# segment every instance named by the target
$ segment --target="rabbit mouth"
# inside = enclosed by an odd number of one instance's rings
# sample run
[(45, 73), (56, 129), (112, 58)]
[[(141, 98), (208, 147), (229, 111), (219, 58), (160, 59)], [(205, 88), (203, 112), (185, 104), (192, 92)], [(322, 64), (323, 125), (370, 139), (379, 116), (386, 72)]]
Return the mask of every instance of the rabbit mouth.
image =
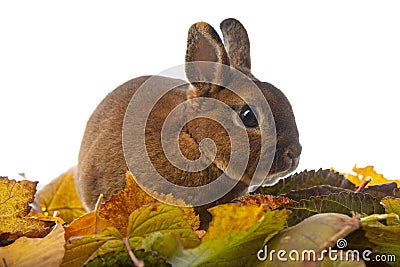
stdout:
[[(254, 191), (257, 187), (265, 185), (269, 186), (275, 184), (279, 179), (283, 178), (293, 172), (297, 167), (299, 163), (299, 157), (291, 158), (293, 157), (286, 157), (285, 160), (286, 165), (284, 169), (279, 171), (283, 167), (279, 166), (280, 167), (276, 168), (273, 165), (267, 176), (263, 180), (261, 184), (252, 186), (249, 188), (249, 192), (250, 192)], [(275, 169), (276, 173), (274, 172), (274, 168)], [(279, 169), (278, 170), (277, 172), (276, 169)]]
[(268, 175), (264, 181), (263, 185), (269, 185), (273, 184), (280, 178), (282, 178), (291, 173), (296, 169), (299, 164), (299, 162), (300, 158), (299, 157), (295, 158), (287, 158), (284, 160), (289, 161), (288, 168), (282, 171), (270, 174), (268, 174)]
[(277, 182), (277, 180), (286, 176), (294, 171), (297, 167), (299, 163), (299, 158), (293, 158), (295, 159), (290, 159), (291, 163), (287, 169), (267, 176), (262, 185), (271, 185)]

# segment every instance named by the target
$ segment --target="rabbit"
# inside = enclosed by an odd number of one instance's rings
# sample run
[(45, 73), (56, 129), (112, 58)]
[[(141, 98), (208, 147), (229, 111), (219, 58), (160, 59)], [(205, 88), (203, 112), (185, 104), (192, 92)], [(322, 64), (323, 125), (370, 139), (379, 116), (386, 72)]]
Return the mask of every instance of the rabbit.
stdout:
[[(212, 98), (228, 104), (241, 120), (249, 137), (250, 149), (248, 162), (242, 178), (233, 189), (216, 201), (194, 208), (200, 216), (201, 228), (206, 228), (211, 218), (206, 209), (215, 205), (228, 202), (246, 193), (259, 158), (260, 134), (256, 113), (243, 100), (231, 91), (217, 84), (196, 81), (195, 77), (188, 73), (190, 63), (200, 61), (213, 62), (234, 68), (251, 80), (258, 87), (270, 107), (276, 130), (276, 144), (271, 167), (265, 178), (271, 181), (294, 171), (298, 165), (302, 148), (299, 142), (299, 135), (291, 104), (281, 91), (269, 83), (260, 81), (251, 73), (250, 44), (246, 30), (238, 20), (231, 18), (225, 20), (219, 25), (223, 35), (223, 42), (213, 27), (204, 22), (195, 23), (189, 28), (185, 61), (187, 76), (190, 83), (179, 87), (169, 92), (155, 105), (147, 121), (146, 128), (146, 145), (148, 155), (154, 167), (162, 177), (175, 184), (187, 187), (198, 187), (212, 182), (223, 173), (229, 161), (231, 149), (227, 132), (217, 123), (200, 118), (191, 121), (184, 126), (179, 136), (179, 146), (183, 155), (189, 159), (194, 160), (200, 158), (199, 142), (205, 138), (211, 138), (215, 143), (217, 153), (211, 164), (205, 169), (195, 172), (184, 171), (171, 165), (163, 151), (160, 139), (162, 123), (174, 107), (185, 101), (202, 97)], [(78, 159), (76, 182), (78, 192), (86, 210), (93, 210), (98, 197), (102, 193), (105, 199), (124, 189), (127, 167), (122, 144), (122, 130), (126, 111), (131, 99), (141, 85), (153, 76), (143, 76), (131, 80), (118, 87), (104, 98), (88, 120), (82, 141)], [(222, 80), (219, 70), (194, 66), (196, 74)], [(163, 86), (174, 86), (175, 80), (167, 77), (156, 77)], [(141, 173), (132, 172), (134, 176), (140, 177)], [(196, 112), (196, 107), (192, 107), (192, 112)], [(232, 153), (244, 153), (239, 150)], [(185, 111), (180, 115), (185, 116)]]

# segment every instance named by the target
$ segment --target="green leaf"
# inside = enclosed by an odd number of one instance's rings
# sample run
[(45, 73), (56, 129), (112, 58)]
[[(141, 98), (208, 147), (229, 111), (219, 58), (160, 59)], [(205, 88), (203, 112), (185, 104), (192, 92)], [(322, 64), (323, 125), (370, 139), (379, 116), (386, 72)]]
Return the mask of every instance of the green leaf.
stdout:
[[(173, 254), (179, 247), (173, 244), (168, 247), (160, 246), (169, 242), (175, 238), (176, 243), (186, 248), (190, 248), (196, 246), (200, 243), (199, 239), (192, 227), (191, 223), (195, 215), (192, 209), (183, 208), (160, 204), (152, 204), (142, 207), (136, 210), (129, 216), (128, 229), (129, 244), (133, 250), (145, 248), (147, 250), (160, 250), (160, 254), (168, 256)], [(101, 257), (108, 253), (125, 253), (126, 249), (123, 240), (124, 237), (116, 228), (110, 227), (100, 234), (86, 236), (78, 238), (71, 237), (68, 241), (66, 247), (66, 252), (63, 262), (63, 266), (79, 266), (94, 261), (96, 258)]]
[(294, 174), (286, 178), (280, 180), (279, 182), (272, 186), (267, 186), (261, 187), (257, 190), (263, 194), (274, 195), (278, 195), (288, 193), (292, 190), (299, 190), (321, 185), (328, 185), (341, 188), (352, 190), (356, 189), (355, 185), (348, 180), (342, 175), (337, 172), (330, 170), (323, 170), (321, 169), (317, 171), (303, 171), (303, 172)]
[[(350, 233), (359, 228), (359, 217), (350, 217), (344, 214), (332, 213), (325, 213), (312, 216), (295, 225), (284, 230), (270, 240), (264, 247), (262, 253), (258, 254), (263, 261), (262, 266), (298, 266), (300, 260), (305, 260), (316, 261), (320, 255), (328, 255), (326, 254), (321, 254), (323, 250), (327, 251), (336, 245), (337, 240), (345, 237)], [(287, 259), (287, 261), (279, 261), (276, 253), (270, 253), (273, 251), (284, 251), (286, 255), (281, 255), (281, 258)]]
[(77, 238), (73, 237), (69, 239), (66, 245), (66, 252), (61, 266), (81, 266), (87, 262), (92, 260), (98, 256), (103, 255), (110, 252), (119, 252), (125, 249), (124, 245), (122, 241), (122, 237), (117, 229), (111, 227), (106, 229), (103, 233), (99, 234), (80, 237)]
[(142, 241), (140, 247), (142, 249), (144, 249), (144, 251), (155, 251), (161, 256), (165, 258), (168, 258), (172, 256), (178, 250), (182, 248), (182, 244), (181, 242), (177, 237), (177, 236), (172, 233), (166, 232), (167, 233), (156, 232), (151, 234)]
[(130, 215), (128, 225), (128, 237), (143, 236), (147, 236), (156, 232), (166, 232), (175, 234), (182, 242), (182, 243), (185, 248), (189, 248), (197, 246), (200, 242), (200, 240), (190, 224), (190, 222), (195, 216), (194, 212), (190, 209), (173, 206), (158, 204), (153, 204), (139, 208)]
[[(238, 229), (234, 231), (232, 230), (227, 234), (216, 239), (210, 239), (201, 243), (201, 245), (193, 249), (181, 250), (168, 260), (173, 266), (225, 266), (239, 266), (252, 265), (257, 259), (256, 255), (265, 242), (270, 239), (285, 227), (287, 216), (287, 210), (267, 211), (253, 226), (244, 231)], [(236, 216), (236, 212), (230, 215), (232, 223), (236, 220), (243, 220), (242, 215)], [(210, 226), (209, 231), (215, 231), (211, 228), (219, 225)]]
[(370, 242), (365, 236), (365, 231), (361, 228), (353, 232), (346, 237), (348, 244), (346, 248), (349, 249), (353, 250), (357, 250), (361, 252), (367, 249), (372, 250), (372, 248), (376, 247), (376, 245)]
[(321, 213), (340, 213), (350, 215), (355, 212), (367, 215), (378, 213), (376, 214), (384, 213), (384, 209), (378, 200), (368, 194), (353, 193), (347, 192), (343, 192), (339, 193), (336, 193), (325, 196), (312, 197), (307, 200), (302, 200), (293, 204), (283, 205), (288, 209), (292, 211), (287, 223), (291, 226), (296, 224), (310, 216)]
[(281, 196), (287, 197), (293, 200), (298, 201), (299, 201), (303, 199), (308, 199), (314, 196), (325, 196), (329, 195), (333, 193), (348, 192), (353, 192), (352, 190), (340, 188), (341, 187), (336, 187), (328, 185), (320, 185), (318, 186), (314, 186), (309, 188), (298, 190), (293, 190), (286, 194), (282, 194)]
[[(395, 259), (400, 259), (400, 225), (381, 226), (373, 225), (363, 225), (363, 229), (367, 233), (365, 234), (369, 241), (377, 245), (378, 245), (378, 250), (377, 254), (382, 255), (393, 255)], [(396, 266), (394, 261), (393, 266)]]
[(367, 266), (361, 257), (358, 261), (357, 256), (354, 256), (350, 253), (345, 252), (347, 251), (338, 250), (337, 253), (332, 253), (331, 260), (329, 256), (325, 256), (322, 261), (318, 266), (325, 267), (363, 267)]
[[(87, 267), (108, 266), (134, 266), (134, 265), (129, 256), (128, 252), (118, 252), (120, 253), (113, 252), (109, 252), (100, 257), (99, 256), (92, 260), (86, 265)], [(159, 257), (157, 253), (152, 251), (137, 250), (134, 253), (139, 260), (143, 260), (146, 267), (167, 267), (172, 266), (167, 263), (165, 259), (161, 257)]]
[(382, 198), (381, 203), (384, 205), (386, 213), (394, 213), (400, 216), (400, 198), (396, 198), (388, 197), (383, 199)]
[[(374, 216), (376, 219), (376, 223), (371, 223), (368, 219), (366, 223), (362, 223), (362, 228), (365, 232), (365, 236), (371, 243), (376, 244), (379, 248), (375, 248), (376, 254), (381, 255), (385, 255), (385, 257), (389, 257), (392, 259), (400, 259), (400, 224), (390, 225), (384, 225), (377, 220), (380, 219), (379, 216)], [(392, 262), (388, 259), (387, 263), (397, 267), (396, 262)]]

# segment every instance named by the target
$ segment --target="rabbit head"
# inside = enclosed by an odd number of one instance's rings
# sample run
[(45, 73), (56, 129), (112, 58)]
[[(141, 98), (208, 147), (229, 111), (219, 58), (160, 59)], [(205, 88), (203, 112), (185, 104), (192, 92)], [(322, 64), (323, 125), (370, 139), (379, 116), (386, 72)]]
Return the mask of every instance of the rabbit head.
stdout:
[[(301, 151), (298, 132), (292, 108), (288, 100), (282, 92), (271, 84), (259, 81), (251, 74), (250, 44), (246, 30), (240, 22), (234, 19), (225, 19), (220, 26), (223, 34), (224, 44), (213, 28), (208, 23), (200, 22), (192, 25), (189, 31), (186, 59), (186, 75), (191, 84), (188, 94), (189, 99), (200, 98), (213, 98), (225, 104), (233, 110), (238, 116), (230, 118), (236, 121), (231, 128), (224, 128), (216, 122), (205, 118), (187, 125), (187, 130), (191, 137), (198, 142), (206, 138), (213, 139), (217, 150), (214, 163), (220, 170), (226, 171), (233, 152), (244, 157), (249, 154), (246, 169), (240, 181), (248, 186), (256, 174), (257, 164), (265, 164), (259, 161), (261, 156), (267, 153), (270, 158), (267, 173), (262, 183), (272, 183), (278, 178), (291, 172), (297, 167)], [(243, 146), (232, 147), (230, 138), (235, 133), (235, 128), (244, 128), (246, 129), (250, 150)], [(267, 101), (254, 101), (259, 104), (252, 105), (246, 100), (260, 97)], [(266, 131), (262, 131), (261, 122), (267, 122), (272, 120), (274, 124), (268, 124)], [(192, 107), (194, 113), (201, 113), (202, 104)], [(202, 62), (214, 62), (214, 65)], [(220, 112), (216, 107), (214, 113)], [(254, 86), (259, 93), (256, 95)], [(209, 177), (209, 182), (214, 178)], [(267, 129), (272, 126), (275, 129)], [(265, 149), (261, 150), (262, 144)]]

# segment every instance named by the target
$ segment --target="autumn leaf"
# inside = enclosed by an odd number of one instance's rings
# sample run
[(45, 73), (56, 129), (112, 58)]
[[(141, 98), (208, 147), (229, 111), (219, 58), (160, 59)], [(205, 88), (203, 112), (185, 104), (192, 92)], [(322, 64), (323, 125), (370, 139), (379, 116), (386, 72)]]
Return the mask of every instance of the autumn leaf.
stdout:
[[(170, 258), (173, 255), (180, 249), (182, 248), (182, 244), (179, 238), (175, 234), (168, 232), (164, 232), (158, 231), (151, 234), (142, 241), (140, 246), (142, 250), (147, 251), (151, 251), (157, 253), (157, 255), (166, 259)], [(199, 244), (199, 240), (196, 238), (196, 244)]]
[(223, 237), (236, 231), (246, 231), (262, 218), (265, 214), (264, 208), (260, 205), (261, 206), (241, 206), (231, 203), (227, 203), (229, 204), (220, 205), (209, 209), (209, 211), (212, 215), (212, 220), (210, 223), (209, 228), (205, 235), (202, 239), (202, 243), (208, 240), (218, 239)]
[[(386, 262), (393, 266), (398, 266), (398, 260), (400, 257), (400, 224), (397, 215), (397, 223), (392, 223), (396, 220), (391, 220), (392, 224), (388, 225), (381, 223), (383, 215), (373, 215), (365, 218), (362, 218), (361, 223), (362, 229), (365, 233), (365, 237), (369, 240), (368, 241), (378, 246), (375, 249), (375, 253), (382, 255), (390, 255), (391, 259)], [(386, 214), (390, 218), (393, 214)], [(391, 204), (399, 205), (392, 202)]]
[(374, 167), (370, 165), (363, 168), (359, 168), (355, 165), (352, 170), (353, 170), (354, 174), (353, 174), (348, 173), (343, 175), (349, 180), (355, 184), (355, 185), (360, 186), (367, 177), (371, 177), (373, 179), (372, 180), (367, 186), (382, 184), (386, 183), (395, 182), (399, 188), (400, 186), (400, 181), (396, 180), (390, 180), (386, 178), (381, 174), (377, 173), (374, 169)]
[(280, 180), (275, 184), (271, 186), (262, 186), (256, 191), (268, 195), (279, 195), (288, 193), (293, 190), (297, 191), (298, 190), (307, 189), (311, 187), (322, 185), (328, 185), (336, 187), (345, 189), (354, 190), (356, 186), (344, 177), (344, 176), (337, 172), (332, 170), (323, 170), (321, 169), (317, 171), (305, 171), (291, 175), (290, 176)]
[(47, 216), (48, 215), (52, 216), (56, 210), (60, 212), (60, 216), (64, 221), (69, 222), (78, 217), (82, 215), (86, 212), (83, 207), (77, 192), (76, 187), (74, 181), (74, 173), (72, 169), (57, 178), (45, 186), (37, 193), (36, 198), (36, 202), (40, 207), (41, 211)]
[(61, 266), (82, 266), (87, 262), (93, 259), (99, 255), (105, 254), (109, 252), (119, 252), (124, 250), (124, 246), (122, 241), (122, 237), (116, 228), (108, 228), (100, 234), (78, 237), (73, 237), (68, 240), (66, 244), (66, 251)]
[[(355, 192), (354, 190), (344, 189), (345, 188), (336, 187), (329, 185), (320, 185), (318, 186), (314, 186), (309, 188), (298, 190), (293, 190), (285, 194), (280, 195), (280, 196), (289, 198), (296, 201), (299, 201), (303, 199), (308, 199), (314, 196), (326, 196), (334, 193), (338, 193), (345, 192), (350, 193)], [(384, 184), (374, 185), (367, 188), (361, 189), (360, 193), (368, 194), (378, 199), (386, 198), (387, 196), (400, 197), (400, 190), (395, 183), (386, 183)]]
[(354, 191), (352, 190), (336, 187), (329, 185), (317, 185), (319, 186), (314, 186), (309, 188), (297, 190), (293, 190), (289, 192), (286, 194), (281, 195), (289, 198), (293, 200), (298, 201), (302, 200), (309, 199), (312, 197), (325, 196), (327, 196), (331, 194), (337, 194), (342, 192), (353, 193)]
[(18, 182), (14, 180), (10, 180), (6, 177), (0, 177), (0, 233), (7, 233), (7, 240), (14, 240), (20, 236), (35, 237), (42, 237), (46, 235), (51, 231), (50, 227), (54, 225), (54, 222), (45, 221), (34, 218), (27, 217), (31, 209), (29, 205), (33, 200), (36, 189), (37, 182), (32, 182), (25, 180)]
[(366, 215), (377, 213), (384, 213), (384, 209), (377, 199), (368, 194), (355, 193), (351, 192), (343, 192), (339, 193), (335, 193), (325, 196), (312, 197), (309, 199), (304, 199), (296, 203), (285, 205), (286, 208), (292, 211), (287, 223), (291, 226), (296, 224), (310, 216), (321, 213), (340, 213), (350, 215), (354, 212), (360, 213)]
[[(251, 266), (268, 264), (257, 260), (257, 254), (268, 241), (268, 248), (272, 242), (282, 234), (282, 241), (289, 237), (283, 234), (290, 232), (290, 236), (302, 237), (306, 240), (295, 241), (292, 246), (308, 246), (310, 240), (319, 245), (319, 250), (333, 246), (337, 237), (349, 237), (349, 246), (356, 246), (359, 250), (375, 248), (377, 253), (385, 253), (400, 257), (399, 222), (400, 203), (398, 197), (400, 190), (395, 183), (387, 183), (368, 187), (357, 193), (352, 192), (357, 187), (337, 172), (326, 170), (317, 171), (306, 171), (292, 175), (272, 186), (262, 188), (263, 193), (269, 192), (276, 195), (247, 195), (237, 199), (232, 203), (215, 206), (209, 210), (213, 217), (207, 231), (200, 239), (196, 231), (199, 226), (199, 218), (195, 214), (193, 208), (165, 205), (150, 196), (136, 184), (134, 177), (128, 172), (126, 176), (126, 186), (124, 190), (114, 195), (107, 202), (97, 205), (97, 210), (84, 214), (65, 227), (65, 255), (62, 261), (62, 266), (91, 266), (132, 265), (132, 252), (148, 266)], [(36, 189), (36, 182), (33, 187), (26, 181), (18, 183), (12, 181), (0, 185), (0, 230), (15, 213), (15, 227), (19, 228), (20, 222), (27, 219), (40, 220), (26, 217)], [(67, 192), (73, 182), (72, 172), (60, 176), (58, 182), (52, 182), (45, 194), (38, 194), (44, 211), (50, 215), (57, 210), (65, 215), (76, 208), (74, 197), (70, 197)], [(12, 234), (18, 236), (31, 233), (28, 228), (28, 232), (17, 231), (18, 235), (8, 232), (0, 231), (0, 244), (9, 246), (6, 239)], [(352, 223), (358, 220), (349, 217), (354, 211), (363, 215), (362, 227), (355, 231), (356, 227)], [(171, 200), (179, 204), (171, 195), (156, 197)], [(324, 266), (335, 266), (327, 259), (320, 263)], [(365, 266), (363, 262), (351, 262), (352, 266)], [(293, 232), (282, 230), (288, 225), (293, 226)], [(50, 257), (52, 253), (48, 248), (49, 253), (43, 251), (42, 256)], [(346, 262), (338, 262), (336, 266), (345, 266)], [(25, 182), (30, 190), (24, 193)], [(278, 266), (293, 266), (284, 262)], [(40, 213), (29, 213), (36, 216), (41, 217)], [(326, 219), (310, 220), (315, 217)], [(26, 209), (17, 209), (17, 207), (29, 207)], [(7, 253), (6, 263), (10, 260)], [(341, 256), (343, 250), (336, 253)], [(319, 234), (323, 229), (325, 234)], [(19, 186), (23, 188), (15, 191)]]
[(110, 199), (100, 206), (99, 212), (99, 216), (103, 218), (111, 225), (119, 230), (121, 234), (126, 235), (126, 231), (128, 224), (128, 219), (132, 212), (144, 205), (151, 203), (157, 203), (159, 202), (150, 196), (138, 186), (134, 178), (130, 172), (127, 172), (126, 177), (126, 184), (125, 189), (121, 191), (117, 194), (114, 194)]
[(387, 197), (391, 197), (400, 198), (400, 190), (397, 185), (396, 183), (392, 182), (388, 183), (387, 183), (369, 186), (365, 188), (360, 191), (362, 193), (366, 193), (371, 195), (378, 199), (382, 199)]
[[(30, 210), (29, 203), (33, 202), (36, 190), (37, 182), (32, 182), (25, 180), (18, 182), (14, 180), (10, 180), (6, 177), (0, 177), (0, 211), (1, 219), (11, 215), (14, 216), (22, 217), (29, 213)], [(10, 212), (11, 207), (13, 211)]]
[[(263, 211), (262, 207), (250, 206), (241, 206), (233, 204), (224, 204), (212, 208), (213, 215), (216, 221), (212, 221), (206, 235), (199, 246), (192, 249), (180, 250), (167, 260), (168, 262), (177, 267), (184, 266), (252, 266), (257, 260), (257, 253), (264, 243), (270, 239), (286, 226), (287, 210)], [(227, 215), (227, 209), (230, 211)], [(245, 210), (249, 210), (248, 214)]]
[[(43, 212), (38, 212), (31, 210), (28, 215), (28, 217), (34, 218), (39, 220), (48, 221), (58, 222), (62, 224), (66, 223), (65, 222), (62, 218), (55, 216), (47, 216), (42, 213)], [(56, 213), (55, 215), (57, 215)]]
[(382, 198), (381, 202), (384, 206), (386, 213), (394, 213), (400, 216), (400, 198), (394, 198), (388, 197), (383, 199)]
[(98, 215), (98, 211), (94, 210), (83, 215), (74, 221), (69, 225), (65, 227), (65, 240), (67, 240), (73, 236), (82, 236), (98, 234), (107, 227), (109, 226), (106, 220), (102, 218)]
[[(304, 255), (310, 255), (311, 262), (320, 257), (322, 251), (335, 246), (337, 241), (338, 240), (345, 237), (350, 233), (360, 228), (359, 217), (350, 217), (346, 215), (335, 213), (326, 213), (312, 216), (293, 226), (285, 229), (271, 239), (264, 248), (263, 253), (259, 255), (265, 261), (259, 265), (266, 266), (299, 266), (301, 258), (297, 259), (296, 254), (292, 254), (293, 259), (289, 257), (288, 253), (294, 251), (298, 252), (300, 256), (303, 255), (303, 251), (311, 251), (312, 253)], [(276, 254), (268, 254), (272, 251), (279, 251), (282, 250), (287, 254), (284, 255), (285, 261), (279, 261)], [(366, 266), (364, 265), (351, 265), (354, 266)], [(312, 258), (314, 255), (316, 258)], [(313, 266), (317, 265), (309, 265)]]
[(198, 218), (195, 214), (192, 208), (185, 208), (161, 204), (151, 204), (151, 205), (140, 208), (134, 211), (130, 216), (127, 231), (127, 237), (146, 236), (159, 231), (167, 231), (176, 235), (181, 241), (184, 247), (187, 248), (193, 247), (199, 244), (199, 240), (193, 228), (193, 223), (198, 224)]
[(64, 237), (64, 231), (62, 225), (58, 222), (51, 232), (43, 238), (32, 238), (22, 237), (18, 239), (12, 244), (5, 247), (0, 247), (0, 259), (5, 266), (15, 266), (24, 267), (41, 266), (45, 267), (50, 266), (59, 266), (65, 253), (64, 244), (65, 244)]
[(183, 208), (161, 204), (149, 204), (149, 205), (138, 208), (129, 216), (126, 234), (121, 234), (115, 227), (110, 227), (99, 234), (79, 237), (73, 237), (69, 239), (66, 245), (66, 253), (63, 262), (63, 266), (79, 266), (96, 260), (97, 257), (104, 257), (108, 253), (126, 253), (126, 249), (123, 240), (127, 238), (132, 250), (137, 250), (147, 248), (156, 248), (158, 243), (163, 240), (155, 238), (155, 235), (166, 232), (179, 239), (179, 243), (186, 248), (195, 247), (200, 243), (192, 225), (196, 217), (192, 209), (192, 215), (189, 215), (188, 208)]
[(395, 217), (393, 218), (387, 218), (386, 221), (386, 225), (395, 225), (399, 224), (400, 220), (400, 198), (386, 197), (381, 200), (381, 204), (383, 205), (386, 214), (391, 214)]
[[(120, 253), (113, 252), (109, 252), (88, 262), (85, 266), (89, 267), (110, 266), (134, 266), (128, 252), (118, 252)], [(142, 249), (134, 252), (135, 256), (140, 260), (144, 261), (146, 267), (170, 267), (171, 265), (167, 263), (165, 259), (157, 254), (157, 252), (151, 251), (145, 251)]]
[(263, 205), (265, 211), (268, 210), (272, 210), (276, 209), (280, 207), (284, 204), (289, 204), (294, 202), (294, 201), (286, 197), (281, 196), (277, 196), (258, 194), (253, 194), (251, 195), (246, 195), (233, 200), (234, 203), (241, 205), (251, 205), (258, 206)]

